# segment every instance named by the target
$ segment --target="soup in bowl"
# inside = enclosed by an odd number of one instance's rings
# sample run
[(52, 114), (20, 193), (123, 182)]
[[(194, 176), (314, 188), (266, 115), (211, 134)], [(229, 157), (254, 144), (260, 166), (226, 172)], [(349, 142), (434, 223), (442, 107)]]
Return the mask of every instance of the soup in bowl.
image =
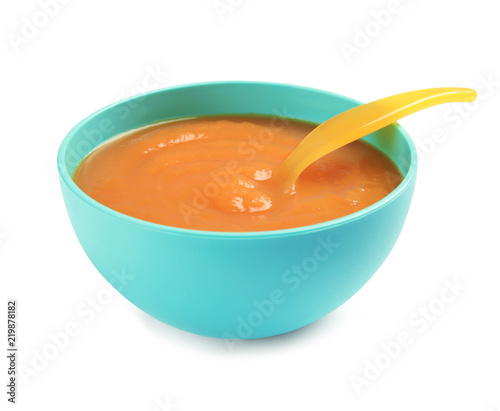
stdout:
[[(297, 182), (295, 191), (280, 201), (265, 191), (254, 191), (272, 174), (272, 170), (313, 126), (361, 103), (351, 99), (325, 91), (284, 84), (245, 82), (223, 82), (180, 86), (151, 92), (113, 104), (89, 116), (72, 129), (60, 147), (58, 165), (65, 204), (76, 234), (84, 250), (99, 272), (124, 296), (143, 311), (172, 326), (201, 335), (232, 339), (260, 338), (288, 332), (314, 322), (345, 302), (364, 285), (384, 261), (397, 240), (409, 208), (416, 177), (416, 152), (409, 136), (399, 125), (391, 125), (356, 142), (307, 169)], [(231, 179), (235, 174), (238, 181), (233, 188)]]

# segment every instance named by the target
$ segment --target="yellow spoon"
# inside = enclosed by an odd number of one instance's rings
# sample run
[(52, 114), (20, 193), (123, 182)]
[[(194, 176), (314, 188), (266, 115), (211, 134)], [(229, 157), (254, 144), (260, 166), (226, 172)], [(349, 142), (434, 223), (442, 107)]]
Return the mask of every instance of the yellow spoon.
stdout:
[(284, 161), (273, 171), (272, 180), (280, 184), (286, 192), (290, 191), (299, 175), (311, 164), (325, 155), (337, 149), (386, 126), (406, 116), (426, 108), (443, 103), (456, 102), (473, 102), (478, 94), (475, 90), (466, 88), (449, 88), (433, 88), (408, 92), (388, 97), (355, 107), (339, 114), (321, 124), (308, 134)]

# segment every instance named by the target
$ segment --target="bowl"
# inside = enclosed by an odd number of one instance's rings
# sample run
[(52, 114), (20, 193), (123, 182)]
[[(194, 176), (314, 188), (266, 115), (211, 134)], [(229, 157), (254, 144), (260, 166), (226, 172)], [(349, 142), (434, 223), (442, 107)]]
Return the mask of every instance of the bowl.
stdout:
[(258, 232), (211, 232), (171, 227), (140, 220), (115, 211), (95, 201), (78, 188), (71, 178), (74, 169), (85, 156), (98, 145), (117, 134), (162, 120), (205, 115), (242, 114), (257, 114), (298, 119), (320, 123), (337, 114), (362, 103), (327, 91), (291, 85), (259, 82), (213, 82), (172, 87), (150, 92), (112, 104), (89, 116), (74, 127), (63, 141), (58, 154), (58, 168), (63, 197), (73, 228), (84, 251), (97, 270), (126, 298), (143, 311), (169, 325), (199, 335), (230, 339), (253, 339), (285, 333), (305, 326), (325, 316), (352, 297), (380, 267), (393, 247), (401, 231), (410, 205), (416, 178), (416, 150), (408, 134), (396, 123), (363, 138), (391, 157), (405, 178), (394, 191), (373, 205), (350, 215), (323, 223), (290, 229)]

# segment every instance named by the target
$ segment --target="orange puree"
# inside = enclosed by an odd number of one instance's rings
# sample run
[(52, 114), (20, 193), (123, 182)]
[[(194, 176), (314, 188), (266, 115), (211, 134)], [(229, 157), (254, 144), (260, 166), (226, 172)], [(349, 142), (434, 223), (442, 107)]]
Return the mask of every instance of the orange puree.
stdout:
[(223, 117), (203, 117), (165, 122), (137, 129), (104, 143), (87, 156), (77, 168), (73, 177), (75, 182), (86, 194), (107, 207), (136, 218), (170, 226), (211, 231), (258, 231), (290, 228), (324, 222), (356, 212), (376, 202), (391, 192), (402, 180), (401, 174), (393, 162), (376, 148), (365, 142), (356, 141), (320, 159), (303, 172), (292, 191), (286, 194), (276, 185), (272, 184), (272, 172), (315, 125), (292, 120), (253, 116), (227, 116)]

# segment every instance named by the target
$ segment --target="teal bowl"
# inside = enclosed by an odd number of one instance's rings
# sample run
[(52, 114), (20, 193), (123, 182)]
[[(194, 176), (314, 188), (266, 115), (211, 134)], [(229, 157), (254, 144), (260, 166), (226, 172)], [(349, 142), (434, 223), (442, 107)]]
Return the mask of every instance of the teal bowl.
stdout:
[(229, 339), (253, 339), (285, 333), (307, 325), (323, 317), (344, 303), (363, 286), (383, 263), (399, 236), (410, 205), (416, 178), (416, 150), (408, 134), (397, 123), (363, 138), (389, 156), (397, 164), (405, 179), (392, 193), (371, 206), (348, 216), (319, 224), (290, 229), (260, 232), (213, 232), (176, 228), (143, 221), (117, 212), (95, 201), (76, 186), (71, 177), (77, 164), (96, 146), (119, 133), (166, 119), (219, 114), (257, 114), (293, 118), (320, 123), (337, 114), (362, 103), (327, 91), (283, 84), (252, 82), (216, 82), (173, 87), (151, 92), (112, 104), (89, 116), (72, 129), (62, 143), (58, 156), (58, 168), (64, 201), (75, 232), (85, 252), (98, 271), (126, 298), (143, 311), (174, 327), (201, 335)]

